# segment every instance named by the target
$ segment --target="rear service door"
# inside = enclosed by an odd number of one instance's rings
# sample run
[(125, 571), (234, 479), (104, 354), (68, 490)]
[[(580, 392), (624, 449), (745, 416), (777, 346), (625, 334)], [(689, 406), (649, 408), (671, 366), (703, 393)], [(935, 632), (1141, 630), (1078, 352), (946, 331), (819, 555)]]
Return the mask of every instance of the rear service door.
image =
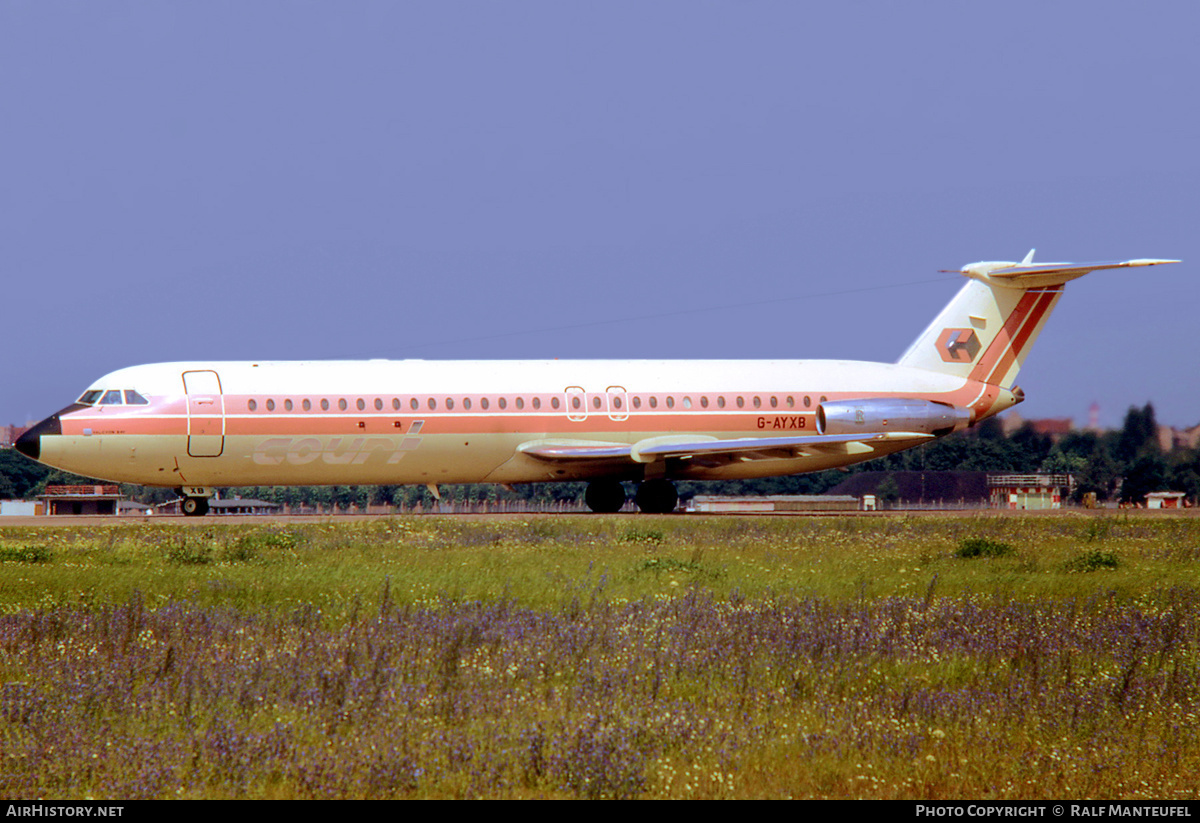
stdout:
[(188, 420), (188, 454), (193, 457), (214, 457), (222, 454), (224, 442), (224, 411), (222, 391), (219, 377), (215, 371), (207, 370), (184, 371), (182, 376), (187, 398)]

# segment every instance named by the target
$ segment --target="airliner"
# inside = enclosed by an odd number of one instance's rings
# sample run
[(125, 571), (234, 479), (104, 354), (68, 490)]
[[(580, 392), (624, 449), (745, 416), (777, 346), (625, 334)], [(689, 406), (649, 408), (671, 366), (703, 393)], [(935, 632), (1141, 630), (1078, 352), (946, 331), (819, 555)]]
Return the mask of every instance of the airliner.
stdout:
[(176, 489), (185, 515), (204, 515), (216, 487), (256, 485), (424, 484), (437, 496), (440, 484), (479, 482), (509, 485), (553, 481), (588, 481), (584, 500), (594, 512), (617, 512), (626, 504), (625, 482), (636, 483), (635, 504), (644, 513), (667, 513), (678, 507), (674, 481), (759, 478), (843, 467), (911, 448), (977, 424), (1025, 399), (1016, 377), (1067, 282), (1095, 270), (1177, 263), (1159, 258), (1090, 263), (1034, 263), (1032, 250), (1021, 262), (976, 262), (958, 271), (969, 280), (896, 363), (786, 360), (403, 361), (183, 362), (126, 367), (98, 379), (72, 404), (30, 428), (15, 445), (25, 456), (83, 476)]

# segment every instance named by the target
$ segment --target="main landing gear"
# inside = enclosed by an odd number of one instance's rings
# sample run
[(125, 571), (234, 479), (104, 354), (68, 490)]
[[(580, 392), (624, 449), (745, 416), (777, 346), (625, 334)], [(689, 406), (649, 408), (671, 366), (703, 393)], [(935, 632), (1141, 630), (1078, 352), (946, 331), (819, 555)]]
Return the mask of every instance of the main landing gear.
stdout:
[(663, 514), (673, 512), (678, 504), (678, 494), (672, 482), (665, 479), (660, 478), (647, 480), (640, 484), (636, 492), (635, 501), (640, 511), (653, 514)]
[[(673, 483), (668, 480), (659, 478), (644, 481), (638, 487), (635, 497), (635, 502), (639, 510), (645, 513), (669, 513), (675, 510), (678, 503), (678, 495)], [(626, 500), (626, 494), (621, 482), (614, 480), (606, 479), (589, 482), (585, 495), (585, 502), (592, 511), (598, 513), (614, 513), (620, 511)]]
[(620, 481), (606, 479), (593, 481), (589, 483), (585, 492), (585, 502), (592, 511), (598, 513), (614, 513), (620, 511), (626, 500), (626, 494), (623, 486)]

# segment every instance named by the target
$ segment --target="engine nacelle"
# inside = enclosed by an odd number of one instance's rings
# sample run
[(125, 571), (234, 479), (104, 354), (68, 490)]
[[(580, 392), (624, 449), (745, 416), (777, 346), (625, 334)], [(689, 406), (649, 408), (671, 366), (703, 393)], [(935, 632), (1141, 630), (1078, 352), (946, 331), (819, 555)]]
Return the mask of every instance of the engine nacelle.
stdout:
[(912, 432), (939, 436), (968, 427), (972, 421), (969, 409), (926, 400), (899, 398), (870, 398), (823, 403), (818, 406), (816, 417), (818, 433), (825, 435), (864, 434), (895, 432)]

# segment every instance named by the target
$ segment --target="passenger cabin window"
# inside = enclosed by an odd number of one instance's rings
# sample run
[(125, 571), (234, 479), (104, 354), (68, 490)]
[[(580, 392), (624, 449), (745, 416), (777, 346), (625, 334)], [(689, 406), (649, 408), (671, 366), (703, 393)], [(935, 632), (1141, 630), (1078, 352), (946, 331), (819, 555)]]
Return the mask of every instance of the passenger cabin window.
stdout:
[(248, 409), (251, 411), (256, 411), (257, 407), (257, 401), (251, 398), (248, 402)]
[(105, 405), (117, 405), (122, 404), (121, 391), (119, 390), (110, 390), (105, 392), (99, 403)]

